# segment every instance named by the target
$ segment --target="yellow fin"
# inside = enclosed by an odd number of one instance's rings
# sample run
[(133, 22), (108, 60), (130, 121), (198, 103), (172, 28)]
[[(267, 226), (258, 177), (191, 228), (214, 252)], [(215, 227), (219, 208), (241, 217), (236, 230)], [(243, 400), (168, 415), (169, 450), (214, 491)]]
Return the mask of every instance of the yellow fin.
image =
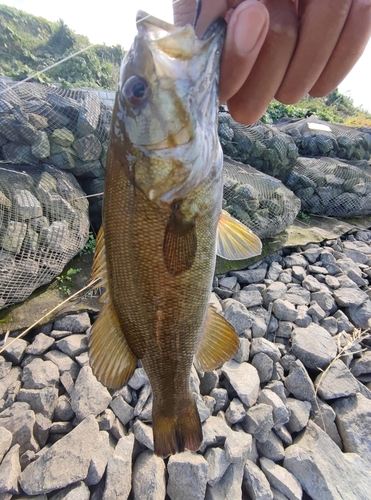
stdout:
[(92, 275), (93, 279), (101, 278), (101, 282), (96, 286), (103, 286), (107, 289), (102, 298), (105, 303), (100, 313), (98, 318), (92, 326), (91, 333), (89, 340), (89, 352), (90, 364), (94, 374), (101, 383), (111, 388), (117, 389), (123, 386), (129, 379), (135, 370), (137, 363), (137, 358), (132, 352), (126, 340), (110, 298), (108, 279), (107, 274), (103, 228), (98, 232)]
[(219, 218), (217, 230), (216, 251), (217, 255), (228, 260), (240, 260), (249, 258), (260, 254), (262, 250), (262, 244), (259, 238), (250, 231), (246, 226), (236, 219), (230, 216), (226, 211), (222, 210)]
[(196, 354), (196, 361), (203, 371), (210, 371), (215, 369), (231, 358), (237, 351), (239, 347), (239, 338), (234, 329), (225, 319), (216, 312), (212, 305), (209, 306), (205, 332), (202, 338)]
[(187, 221), (181, 211), (176, 207), (173, 211), (166, 226), (163, 247), (163, 254), (165, 263), (168, 271), (172, 274), (176, 276), (192, 267), (195, 257), (197, 249), (197, 238), (194, 221)]

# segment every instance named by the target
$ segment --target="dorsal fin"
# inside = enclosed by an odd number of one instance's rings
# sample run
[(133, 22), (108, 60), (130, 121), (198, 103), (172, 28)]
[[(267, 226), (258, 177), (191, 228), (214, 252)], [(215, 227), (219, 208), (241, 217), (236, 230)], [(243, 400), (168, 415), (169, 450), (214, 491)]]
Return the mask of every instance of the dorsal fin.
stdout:
[(226, 211), (222, 210), (219, 219), (217, 229), (216, 252), (218, 256), (228, 260), (240, 260), (249, 258), (260, 254), (262, 250), (262, 245), (260, 239), (249, 230), (246, 226), (236, 219), (230, 216)]
[(239, 347), (239, 338), (233, 327), (221, 316), (217, 313), (213, 306), (209, 305), (208, 314), (205, 328), (205, 332), (202, 338), (195, 357), (198, 364), (203, 371), (210, 371), (215, 369), (231, 358), (237, 351)]
[(92, 326), (91, 333), (89, 340), (89, 352), (90, 364), (94, 374), (100, 382), (109, 387), (116, 389), (122, 387), (129, 379), (135, 370), (137, 363), (137, 358), (132, 352), (127, 342), (121, 327), (110, 297), (109, 285), (106, 262), (106, 258), (103, 226), (98, 233), (93, 266), (93, 279), (101, 278), (101, 282), (96, 286), (104, 286), (106, 290), (102, 297), (102, 301), (105, 303), (100, 313), (98, 318)]

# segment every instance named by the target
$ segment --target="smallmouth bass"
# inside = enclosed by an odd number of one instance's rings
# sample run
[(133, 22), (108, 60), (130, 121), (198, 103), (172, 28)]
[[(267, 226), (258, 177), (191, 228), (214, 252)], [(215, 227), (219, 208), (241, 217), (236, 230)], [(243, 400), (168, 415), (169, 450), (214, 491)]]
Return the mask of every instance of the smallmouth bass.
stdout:
[(105, 181), (103, 224), (98, 236), (93, 271), (93, 278), (99, 277), (106, 291), (102, 298), (104, 305), (98, 319), (93, 325), (89, 345), (90, 364), (97, 378), (108, 387), (119, 388), (129, 380), (140, 359), (147, 373), (153, 393), (153, 428), (155, 453), (163, 457), (187, 449), (197, 451), (203, 439), (200, 420), (189, 382), (193, 360), (204, 371), (215, 369), (232, 356), (238, 350), (238, 336), (226, 320), (208, 306), (214, 270), (216, 252), (227, 258), (244, 258), (260, 253), (260, 240), (241, 224), (222, 211), (222, 153), (217, 136), (218, 102), (218, 70), (225, 29), (224, 20), (214, 22), (201, 39), (197, 38), (192, 26), (176, 27), (139, 11), (137, 18), (138, 35), (122, 63), (119, 86), (113, 111)]

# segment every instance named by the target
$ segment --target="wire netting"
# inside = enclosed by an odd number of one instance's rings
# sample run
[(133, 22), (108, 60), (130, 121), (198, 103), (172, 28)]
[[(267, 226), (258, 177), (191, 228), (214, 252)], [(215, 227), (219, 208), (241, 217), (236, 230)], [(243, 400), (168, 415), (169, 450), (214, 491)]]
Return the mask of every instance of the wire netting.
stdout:
[(235, 161), (228, 157), (224, 156), (223, 173), (224, 180), (223, 195), (223, 208), (231, 215), (239, 220), (261, 238), (271, 237), (286, 229), (294, 220), (300, 209), (300, 200), (278, 180), (258, 171), (250, 166)]
[(67, 262), (83, 249), (89, 233), (88, 203), (74, 176), (51, 165), (21, 166), (0, 163), (0, 309), (24, 300), (38, 287), (49, 282), (60, 274)]
[(371, 152), (371, 129), (358, 129), (338, 124), (334, 124), (320, 120), (315, 115), (308, 118), (295, 120), (284, 119), (275, 124), (280, 130), (293, 138), (301, 156), (307, 156), (311, 157), (320, 156), (336, 157), (341, 159), (354, 160), (369, 160)]
[(234, 121), (227, 112), (220, 112), (218, 130), (219, 137), (224, 153), (235, 160), (250, 165), (258, 170), (274, 177), (283, 178), (290, 172), (298, 157), (298, 151), (294, 141), (289, 135), (283, 133), (273, 126), (267, 125), (260, 122), (250, 126), (242, 125)]
[(365, 161), (359, 162), (355, 165), (333, 158), (310, 158), (300, 157), (292, 173), (291, 173), (285, 183), (288, 188), (292, 190), (301, 201), (303, 210), (313, 214), (344, 218), (371, 216), (371, 166)]

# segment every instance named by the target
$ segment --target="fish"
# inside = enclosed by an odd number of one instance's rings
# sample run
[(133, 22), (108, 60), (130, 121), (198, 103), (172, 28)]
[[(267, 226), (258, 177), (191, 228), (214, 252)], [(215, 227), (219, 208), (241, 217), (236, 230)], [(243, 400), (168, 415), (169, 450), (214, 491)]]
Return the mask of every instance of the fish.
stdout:
[(217, 134), (219, 61), (225, 33), (225, 21), (216, 20), (201, 38), (196, 37), (193, 26), (176, 27), (139, 10), (137, 17), (137, 37), (122, 61), (119, 84), (113, 111), (106, 169), (102, 226), (98, 234), (93, 269), (93, 279), (100, 278), (99, 286), (104, 287), (103, 306), (98, 318), (93, 324), (89, 341), (90, 364), (97, 379), (109, 388), (118, 389), (130, 379), (140, 360), (148, 376), (153, 395), (152, 419), (155, 453), (163, 458), (186, 449), (196, 452), (202, 441), (202, 428), (195, 400), (190, 389), (190, 374), (194, 361), (201, 371), (213, 370), (232, 357), (239, 347), (239, 339), (233, 327), (209, 305), (217, 252), (227, 258), (245, 258), (261, 250), (261, 241), (241, 223), (222, 211), (223, 180), (222, 175), (223, 157)]

